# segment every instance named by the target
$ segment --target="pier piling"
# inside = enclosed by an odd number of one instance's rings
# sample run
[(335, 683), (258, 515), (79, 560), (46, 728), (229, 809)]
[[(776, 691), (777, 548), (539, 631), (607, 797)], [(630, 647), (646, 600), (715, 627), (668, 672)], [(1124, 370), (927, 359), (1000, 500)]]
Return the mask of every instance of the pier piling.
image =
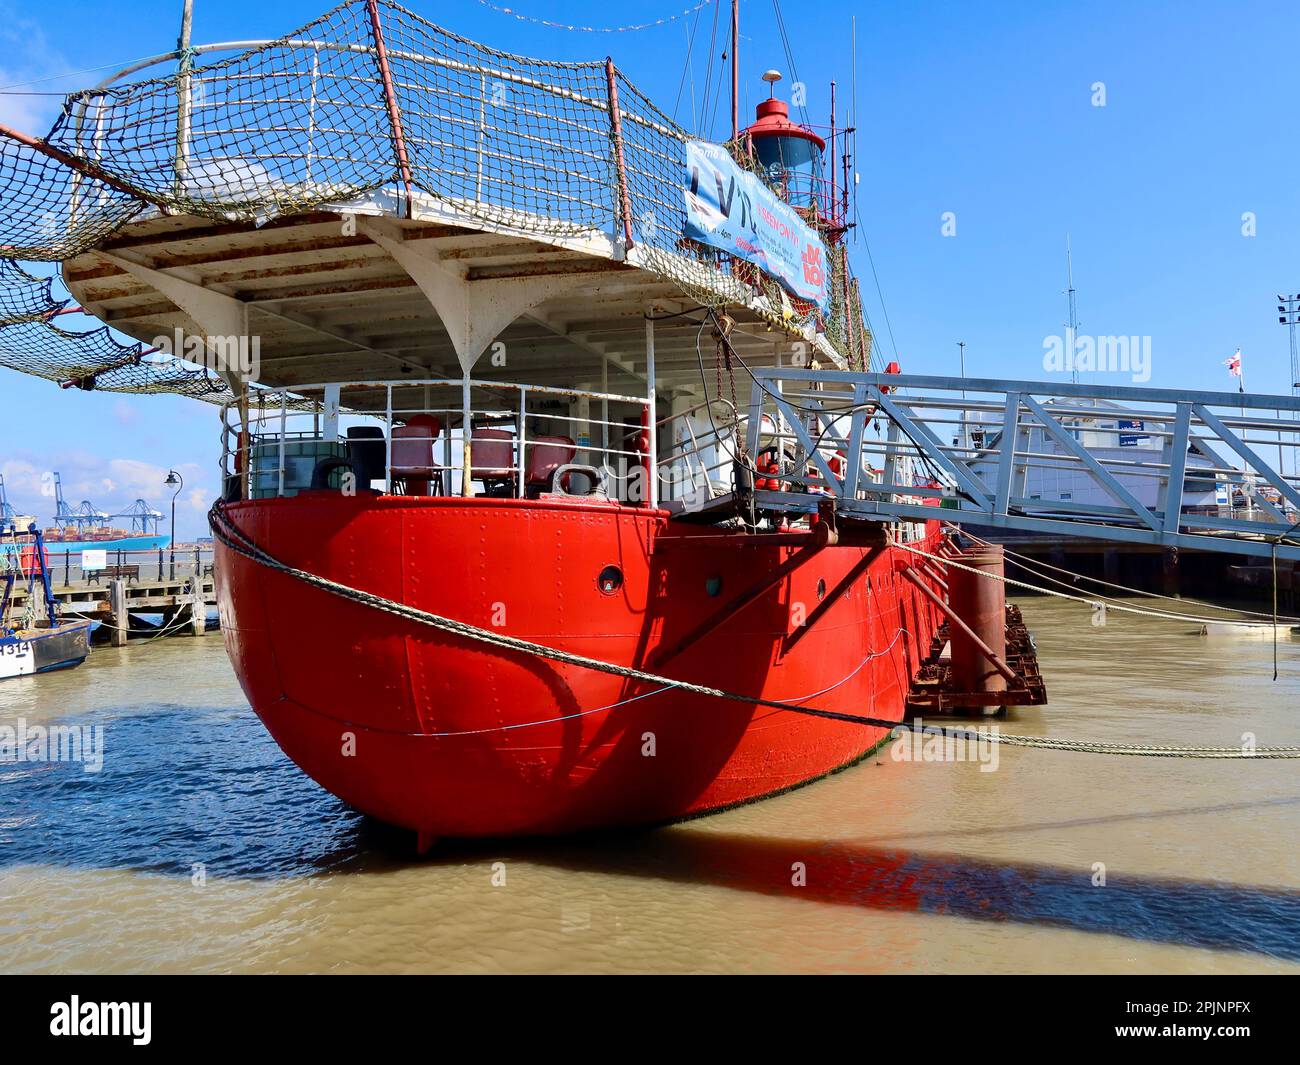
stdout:
[(190, 594), (189, 605), (192, 635), (201, 636), (205, 634), (206, 620), (206, 605), (200, 583), (197, 579), (191, 579), (188, 590)]
[(108, 584), (110, 609), (112, 617), (111, 645), (117, 647), (125, 646), (128, 640), (129, 616), (127, 605), (127, 581), (121, 578), (113, 578)]

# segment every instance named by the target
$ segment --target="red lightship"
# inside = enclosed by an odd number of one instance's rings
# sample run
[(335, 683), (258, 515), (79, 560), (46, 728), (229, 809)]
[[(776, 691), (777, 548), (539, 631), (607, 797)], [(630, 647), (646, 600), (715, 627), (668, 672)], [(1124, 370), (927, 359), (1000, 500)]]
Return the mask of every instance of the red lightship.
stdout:
[[(445, 32), (390, 2), (353, 0), (289, 37), (221, 58), (225, 45), (199, 47), (174, 76), (76, 96), (56, 163), (77, 172), (78, 220), (94, 209), (99, 226), (64, 259), (64, 279), (82, 307), (142, 341), (180, 331), (203, 339), (222, 410), (224, 495), (213, 511), (220, 612), (230, 657), (253, 708), (288, 755), (310, 776), (357, 809), (430, 838), (560, 832), (676, 819), (771, 795), (848, 765), (883, 741), (943, 644), (944, 566), (920, 560), (948, 550), (940, 521), (850, 521), (836, 516), (836, 493), (881, 477), (844, 418), (858, 411), (873, 348), (842, 237), (850, 227), (849, 132), (832, 121), (821, 133), (792, 121), (774, 86), (754, 125), (719, 145), (694, 138), (653, 107), (612, 63), (555, 64), (506, 55)], [(937, 487), (882, 441), (888, 476), (937, 504)], [(217, 357), (251, 334), (259, 365), (233, 366)], [(850, 371), (842, 384), (800, 382), (799, 369)], [(776, 386), (762, 383), (755, 368), (791, 370)], [(140, 210), (108, 212), (122, 195), (144, 201)], [(176, 123), (161, 156), (157, 123)]]

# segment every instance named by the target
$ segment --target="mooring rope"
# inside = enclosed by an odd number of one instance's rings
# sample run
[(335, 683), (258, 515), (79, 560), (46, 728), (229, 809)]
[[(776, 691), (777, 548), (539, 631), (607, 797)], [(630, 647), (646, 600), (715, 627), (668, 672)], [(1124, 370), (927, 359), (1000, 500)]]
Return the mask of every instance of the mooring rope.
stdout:
[[(1040, 579), (1046, 580), (1061, 587), (1076, 587), (1073, 582), (1084, 581), (1142, 597), (1158, 599), (1234, 614), (1289, 623), (1300, 623), (1300, 618), (1216, 604), (1189, 597), (1167, 595), (1094, 577), (1041, 561), (1015, 551), (1003, 544), (1003, 551), (1012, 564)], [(962, 535), (984, 546), (999, 546), (972, 533), (966, 529), (960, 529)], [(1046, 568), (1070, 578), (1072, 582), (1060, 580), (1039, 571)], [(1116, 601), (1114, 597), (1098, 593), (1099, 598), (1109, 603)], [(1215, 622), (1237, 620), (1228, 618), (1214, 618)], [(1248, 624), (1265, 624), (1262, 620)]]
[(1264, 623), (1227, 618), (1209, 617), (1163, 610), (1145, 609), (1119, 603), (1109, 597), (1096, 598), (1054, 590), (966, 565), (951, 558), (930, 553), (894, 540), (894, 546), (918, 556), (952, 567), (973, 573), (986, 579), (1045, 595), (1093, 606), (1103, 606), (1107, 609), (1143, 616), (1166, 620), (1240, 627), (1256, 628)]
[(1021, 747), (1072, 752), (1151, 757), (1208, 759), (1300, 759), (1300, 746), (1257, 747), (1165, 746), (1062, 739), (1009, 734), (985, 730), (916, 724), (828, 710), (731, 692), (626, 666), (622, 666), (488, 630), (403, 604), (369, 592), (353, 588), (281, 562), (259, 547), (228, 518), (220, 501), (209, 511), (209, 521), (216, 539), (236, 554), (341, 598), (470, 640), (599, 672), (715, 698), (865, 726), (896, 730), (906, 730)]

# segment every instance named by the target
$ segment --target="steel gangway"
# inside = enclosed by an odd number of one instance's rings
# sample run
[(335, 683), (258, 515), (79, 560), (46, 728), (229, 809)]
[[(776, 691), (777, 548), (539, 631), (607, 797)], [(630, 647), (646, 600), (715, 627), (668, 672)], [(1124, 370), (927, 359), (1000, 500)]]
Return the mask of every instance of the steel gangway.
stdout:
[[(1300, 561), (1300, 397), (1123, 386), (857, 372), (794, 368), (752, 369), (748, 410), (735, 412), (733, 461), (707, 466), (684, 455), (666, 498), (686, 516), (737, 506), (738, 493), (755, 513), (815, 512), (831, 497), (835, 511), (847, 517), (910, 523), (942, 516), (963, 526), (1082, 537)], [(718, 470), (727, 465), (741, 472), (719, 491)]]

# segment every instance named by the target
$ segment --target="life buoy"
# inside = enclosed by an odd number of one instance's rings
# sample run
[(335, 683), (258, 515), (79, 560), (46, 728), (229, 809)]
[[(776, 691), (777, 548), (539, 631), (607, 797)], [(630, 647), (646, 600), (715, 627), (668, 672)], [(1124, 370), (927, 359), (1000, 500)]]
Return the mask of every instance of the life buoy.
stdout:
[(755, 463), (756, 474), (755, 483), (755, 490), (785, 491), (787, 486), (778, 476), (771, 476), (781, 472), (780, 454), (776, 447), (769, 447), (760, 453)]

